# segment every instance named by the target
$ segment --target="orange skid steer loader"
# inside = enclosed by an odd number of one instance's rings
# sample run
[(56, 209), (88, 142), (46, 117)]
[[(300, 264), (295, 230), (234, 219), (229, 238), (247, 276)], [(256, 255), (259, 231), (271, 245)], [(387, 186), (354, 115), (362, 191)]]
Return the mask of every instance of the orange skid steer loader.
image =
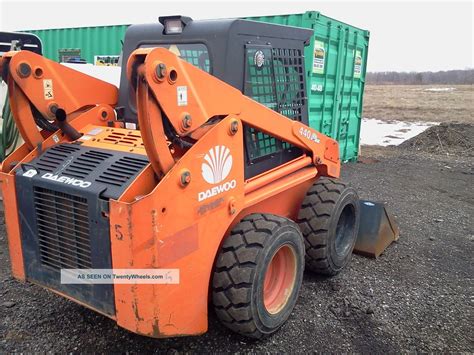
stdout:
[[(341, 168), (337, 142), (308, 127), (303, 50), (312, 31), (243, 20), (194, 21), (183, 16), (160, 18), (160, 23), (130, 26), (125, 37), (120, 89), (28, 51), (9, 51), (2, 56), (2, 74), (7, 84), (13, 115), (25, 143), (4, 160), (0, 173), (13, 275), (16, 279), (30, 281), (112, 318), (123, 328), (149, 337), (169, 337), (201, 334), (207, 331), (209, 303), (224, 325), (242, 335), (258, 338), (276, 331), (288, 318), (296, 302), (305, 269), (334, 276), (348, 264), (356, 241), (359, 222), (359, 201), (355, 190), (338, 180)], [(138, 283), (61, 283), (61, 271), (72, 269), (171, 270), (177, 278), (174, 282)]]

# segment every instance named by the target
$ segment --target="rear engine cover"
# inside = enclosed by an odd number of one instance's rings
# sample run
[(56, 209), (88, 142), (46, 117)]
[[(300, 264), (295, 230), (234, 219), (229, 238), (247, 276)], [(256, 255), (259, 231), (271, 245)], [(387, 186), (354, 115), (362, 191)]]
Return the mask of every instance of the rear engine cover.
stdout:
[(30, 163), (21, 165), (16, 171), (16, 186), (24, 261), (27, 279), (69, 296), (104, 313), (111, 315), (115, 314), (113, 284), (74, 285), (60, 283), (60, 270), (64, 268), (87, 269), (112, 269), (110, 246), (110, 231), (108, 213), (109, 207), (108, 200), (118, 198), (136, 177), (148, 164), (146, 157), (140, 155), (82, 146), (74, 143), (57, 145), (48, 149)]

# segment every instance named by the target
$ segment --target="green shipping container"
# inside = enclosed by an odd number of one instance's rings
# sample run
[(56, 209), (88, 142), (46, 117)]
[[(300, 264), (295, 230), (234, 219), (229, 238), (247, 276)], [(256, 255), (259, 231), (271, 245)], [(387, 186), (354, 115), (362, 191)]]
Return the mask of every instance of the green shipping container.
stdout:
[(305, 65), (307, 81), (307, 90), (310, 126), (338, 141), (340, 146), (340, 156), (343, 161), (356, 161), (359, 151), (359, 143), (368, 50), (369, 32), (346, 24), (323, 15), (315, 11), (310, 11), (302, 14), (256, 17), (248, 17), (249, 20), (313, 29), (314, 35), (305, 50)]
[[(356, 160), (359, 152), (360, 129), (362, 114), (362, 104), (365, 80), (369, 37), (369, 31), (362, 30), (325, 16), (315, 10), (302, 14), (256, 17), (247, 18), (252, 20), (313, 29), (314, 35), (305, 50), (305, 63), (310, 126), (339, 141), (341, 158), (345, 161)], [(123, 38), (128, 25), (107, 26), (24, 31), (38, 35), (43, 42), (44, 54), (47, 58), (59, 61), (61, 56), (78, 56), (90, 63), (95, 63), (96, 56), (118, 56), (121, 51)], [(103, 62), (108, 62), (106, 57)]]
[(73, 28), (34, 30), (22, 31), (35, 34), (41, 39), (43, 46), (43, 55), (51, 60), (60, 61), (60, 55), (71, 56), (76, 55), (90, 63), (94, 63), (95, 56), (119, 56), (122, 49), (122, 42), (128, 25), (117, 25), (115, 26), (106, 26)]

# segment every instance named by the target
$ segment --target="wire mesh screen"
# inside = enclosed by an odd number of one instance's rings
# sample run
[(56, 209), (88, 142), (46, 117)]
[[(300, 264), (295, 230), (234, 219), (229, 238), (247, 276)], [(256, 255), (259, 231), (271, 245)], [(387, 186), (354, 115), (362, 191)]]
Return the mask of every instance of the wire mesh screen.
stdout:
[(165, 48), (169, 50), (189, 63), (209, 73), (211, 72), (211, 65), (207, 46), (201, 43), (182, 43), (178, 44), (147, 44), (142, 46), (142, 48), (155, 47), (161, 47)]
[(209, 73), (210, 71), (210, 64), (209, 57), (207, 49), (204, 45), (200, 45), (201, 48), (193, 49), (181, 49), (180, 54), (181, 58), (193, 65)]
[(283, 115), (291, 119), (301, 121), (306, 99), (304, 87), (304, 59), (299, 49), (285, 49), (279, 48), (272, 50), (273, 58), (273, 64), (277, 97), (277, 111)]
[[(246, 95), (258, 102), (278, 112), (278, 107), (272, 59), (272, 52), (271, 48), (247, 48), (246, 59), (246, 69), (247, 67), (246, 79), (244, 91)], [(257, 59), (261, 62), (256, 63)]]
[[(293, 120), (302, 121), (306, 100), (304, 82), (304, 60), (301, 50), (297, 49), (272, 48), (268, 46), (246, 47), (246, 76), (244, 93), (256, 101), (281, 114)], [(250, 161), (273, 155), (279, 152), (294, 149), (291, 145), (250, 127), (246, 127), (247, 154)]]

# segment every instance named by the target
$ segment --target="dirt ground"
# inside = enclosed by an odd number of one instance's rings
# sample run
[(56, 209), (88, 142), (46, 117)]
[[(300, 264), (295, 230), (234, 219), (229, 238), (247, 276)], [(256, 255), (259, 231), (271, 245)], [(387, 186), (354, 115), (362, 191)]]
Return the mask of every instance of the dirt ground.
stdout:
[(266, 351), (271, 352), (304, 352), (311, 351), (334, 352), (397, 353), (409, 351), (456, 351), (473, 352), (472, 302), (474, 229), (472, 217), (474, 213), (473, 176), (474, 159), (428, 154), (421, 151), (392, 148), (363, 147), (364, 163), (348, 163), (343, 168), (343, 178), (354, 185), (362, 198), (385, 201), (396, 216), (401, 230), (400, 240), (391, 246), (377, 261), (355, 255), (349, 268), (335, 278), (325, 278), (306, 273), (299, 300), (288, 322), (274, 335), (262, 341), (251, 341), (233, 334), (220, 325), (211, 312), (209, 332), (202, 336), (159, 340), (139, 336), (117, 327), (113, 321), (31, 284), (23, 284), (10, 277), (7, 244), (3, 220), (0, 226), (0, 353), (19, 352), (118, 352), (145, 353)]
[(468, 85), (367, 85), (364, 94), (364, 117), (385, 120), (440, 122), (453, 121), (468, 123), (474, 123), (474, 86)]
[(414, 151), (421, 151), (449, 156), (463, 156), (474, 157), (474, 125), (465, 123), (444, 122), (440, 124), (429, 128), (420, 134), (400, 144), (400, 147), (403, 148)]

